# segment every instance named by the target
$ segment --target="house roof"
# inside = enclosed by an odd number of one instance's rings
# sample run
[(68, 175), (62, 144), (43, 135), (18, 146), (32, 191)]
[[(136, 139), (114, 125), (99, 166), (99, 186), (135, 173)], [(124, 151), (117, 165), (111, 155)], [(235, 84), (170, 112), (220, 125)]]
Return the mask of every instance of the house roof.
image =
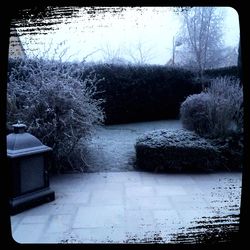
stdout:
[(9, 44), (9, 57), (13, 58), (24, 57), (26, 56), (26, 54), (21, 41), (20, 39), (17, 31), (16, 28), (11, 28)]

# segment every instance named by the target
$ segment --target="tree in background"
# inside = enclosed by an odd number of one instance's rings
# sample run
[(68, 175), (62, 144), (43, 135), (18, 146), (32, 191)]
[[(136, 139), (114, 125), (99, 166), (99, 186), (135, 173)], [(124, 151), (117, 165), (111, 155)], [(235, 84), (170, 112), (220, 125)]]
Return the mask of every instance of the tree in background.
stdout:
[(226, 46), (222, 53), (222, 57), (220, 57), (224, 60), (221, 60), (218, 66), (221, 67), (225, 67), (236, 66), (238, 62), (238, 48), (237, 46), (231, 47), (233, 46), (228, 46), (227, 48)]
[(126, 59), (125, 60), (122, 54), (122, 49), (120, 47), (116, 48), (113, 47), (106, 43), (100, 50), (103, 54), (103, 61), (104, 63), (117, 64), (126, 64), (128, 63)]
[(153, 48), (146, 45), (145, 46), (145, 42), (139, 41), (138, 41), (133, 48), (134, 49), (127, 50), (127, 52), (129, 56), (132, 60), (132, 63), (140, 65), (147, 64), (154, 58)]
[(181, 32), (179, 36), (179, 40), (181, 40), (185, 47), (185, 52), (182, 56), (184, 61), (198, 71), (200, 77), (202, 78), (204, 69), (213, 68), (218, 66), (224, 58), (223, 45), (223, 36), (222, 29), (223, 17), (223, 13), (218, 10), (218, 8), (212, 7), (193, 7), (181, 11), (183, 19), (183, 24)]
[(122, 47), (115, 48), (107, 44), (100, 49), (99, 49), (103, 54), (103, 62), (107, 63), (116, 64), (129, 64), (144, 65), (149, 63), (154, 57), (154, 55), (153, 48), (146, 45), (145, 42), (138, 41), (137, 43), (132, 46), (128, 48), (124, 46)]

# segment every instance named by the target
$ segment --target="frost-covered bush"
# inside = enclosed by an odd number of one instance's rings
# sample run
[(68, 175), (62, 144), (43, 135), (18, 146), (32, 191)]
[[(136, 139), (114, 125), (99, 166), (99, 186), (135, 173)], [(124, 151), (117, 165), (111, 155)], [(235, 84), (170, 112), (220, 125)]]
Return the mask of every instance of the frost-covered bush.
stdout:
[(242, 153), (243, 145), (243, 140), (238, 140), (237, 136), (225, 139), (210, 139), (202, 137), (195, 133), (184, 129), (177, 129), (175, 130), (157, 130), (145, 133), (145, 134), (137, 138), (135, 146), (136, 152), (136, 162), (135, 167), (145, 170), (152, 171), (162, 171), (173, 172), (180, 171), (184, 172), (188, 171), (235, 170), (241, 170), (243, 161), (243, 151)]
[(188, 96), (186, 100), (181, 105), (180, 111), (181, 119), (184, 128), (193, 131), (203, 136), (206, 136), (214, 138), (221, 138), (229, 136), (233, 134), (239, 134), (243, 132), (243, 90), (240, 85), (240, 81), (236, 79), (231, 79), (227, 77), (217, 78), (213, 80), (208, 88), (199, 94)]
[(201, 94), (196, 94), (188, 96), (186, 100), (181, 104), (180, 112), (181, 116), (181, 119), (183, 127), (189, 130), (194, 131), (199, 134), (206, 134), (210, 132), (209, 121), (209, 109), (208, 105), (210, 101), (211, 96), (209, 94), (205, 93), (199, 93)]
[(227, 77), (222, 78), (217, 78), (212, 81), (210, 87), (205, 92), (211, 97), (208, 106), (208, 113), (211, 132), (212, 137), (223, 137), (228, 136), (235, 133), (243, 133), (243, 90), (238, 79), (231, 79)]
[(203, 170), (207, 170), (223, 168), (225, 161), (218, 148), (211, 141), (201, 137), (195, 133), (184, 129), (179, 129), (177, 130), (156, 130), (143, 135), (138, 138), (135, 145), (136, 153), (136, 165), (138, 168), (152, 171), (174, 171)]
[(81, 78), (81, 70), (84, 65), (80, 64), (78, 68), (69, 63), (64, 63), (57, 61), (51, 61), (40, 59), (19, 59), (11, 62), (7, 92), (7, 127), (10, 128), (13, 123), (20, 121), (26, 124), (29, 132), (36, 136), (45, 144), (53, 148), (53, 160), (54, 158), (53, 170), (59, 170), (67, 168), (82, 170), (86, 163), (84, 159), (84, 143), (89, 137), (94, 130), (95, 125), (101, 124), (104, 118), (102, 110), (100, 107), (102, 100), (97, 100), (92, 97), (96, 92), (96, 85), (100, 82), (94, 72), (90, 72), (83, 81)]

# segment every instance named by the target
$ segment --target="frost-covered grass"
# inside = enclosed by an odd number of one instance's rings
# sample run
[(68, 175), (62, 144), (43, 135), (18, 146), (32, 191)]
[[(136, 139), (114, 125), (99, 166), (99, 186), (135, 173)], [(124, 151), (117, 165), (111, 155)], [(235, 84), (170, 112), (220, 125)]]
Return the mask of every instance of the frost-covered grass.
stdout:
[[(137, 138), (135, 146), (136, 152), (136, 165), (138, 168), (152, 171), (178, 171), (201, 170), (229, 169), (230, 167), (224, 153), (226, 148), (224, 143), (216, 143), (212, 140), (209, 140), (201, 137), (195, 133), (184, 129), (177, 129), (175, 130), (158, 130), (147, 133)], [(232, 164), (231, 168), (235, 168), (239, 167), (239, 161), (237, 167), (234, 162), (229, 162)]]
[(85, 155), (89, 166), (86, 170), (88, 172), (111, 171), (111, 172), (126, 171), (133, 171), (135, 170), (134, 166), (133, 168), (135, 156), (135, 150), (134, 146), (137, 138), (146, 132), (159, 129), (167, 128), (172, 129), (176, 129), (181, 128), (181, 124), (179, 120), (161, 120), (159, 121), (144, 122), (138, 123), (120, 124), (114, 125), (104, 126), (96, 131), (87, 145), (87, 151)]

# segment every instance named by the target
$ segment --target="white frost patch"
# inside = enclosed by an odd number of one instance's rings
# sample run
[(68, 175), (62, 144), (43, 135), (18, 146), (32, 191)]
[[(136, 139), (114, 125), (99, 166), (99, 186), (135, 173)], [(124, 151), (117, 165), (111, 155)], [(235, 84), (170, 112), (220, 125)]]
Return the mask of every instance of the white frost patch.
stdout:
[(213, 147), (211, 143), (205, 139), (197, 135), (193, 132), (183, 129), (159, 129), (161, 130), (156, 130), (151, 132), (145, 133), (137, 138), (136, 143), (136, 144), (153, 148), (154, 147), (185, 147), (198, 148), (196, 147), (203, 148), (211, 148)]

